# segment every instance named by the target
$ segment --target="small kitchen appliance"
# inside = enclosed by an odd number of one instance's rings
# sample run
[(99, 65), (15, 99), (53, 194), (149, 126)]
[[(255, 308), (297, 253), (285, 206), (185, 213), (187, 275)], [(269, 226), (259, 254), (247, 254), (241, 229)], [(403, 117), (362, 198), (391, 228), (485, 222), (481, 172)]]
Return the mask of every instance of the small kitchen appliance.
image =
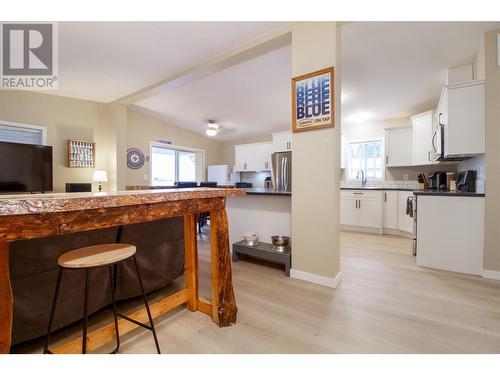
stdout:
[(456, 188), (458, 191), (469, 192), (475, 192), (476, 178), (477, 174), (475, 170), (467, 170), (458, 173), (458, 177), (456, 183)]
[(434, 172), (430, 172), (429, 175), (429, 187), (430, 189), (441, 190), (445, 190), (447, 189), (447, 185), (446, 172), (442, 172), (436, 171)]

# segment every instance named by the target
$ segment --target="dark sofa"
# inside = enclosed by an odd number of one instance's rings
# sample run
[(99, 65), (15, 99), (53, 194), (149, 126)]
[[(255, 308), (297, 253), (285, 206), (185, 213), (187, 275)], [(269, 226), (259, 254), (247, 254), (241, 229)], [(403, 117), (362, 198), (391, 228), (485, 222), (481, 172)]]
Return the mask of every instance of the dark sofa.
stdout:
[[(57, 258), (63, 253), (76, 248), (102, 243), (117, 242), (118, 227), (99, 230), (39, 239), (20, 241), (12, 243), (10, 249), (10, 266), (14, 303), (12, 345), (45, 335), (57, 277)], [(121, 242), (137, 245), (137, 257), (145, 289), (148, 292), (165, 287), (174, 279), (182, 275), (184, 267), (184, 240), (183, 217), (178, 217), (152, 222), (124, 226), (121, 235)], [(82, 319), (83, 305), (84, 272), (70, 270), (64, 273), (54, 323), (54, 329), (58, 329)], [(95, 269), (91, 274), (89, 313), (95, 312), (110, 304), (111, 300), (107, 269)], [(117, 281), (117, 299), (122, 300), (140, 295), (139, 286), (130, 260), (119, 266)]]

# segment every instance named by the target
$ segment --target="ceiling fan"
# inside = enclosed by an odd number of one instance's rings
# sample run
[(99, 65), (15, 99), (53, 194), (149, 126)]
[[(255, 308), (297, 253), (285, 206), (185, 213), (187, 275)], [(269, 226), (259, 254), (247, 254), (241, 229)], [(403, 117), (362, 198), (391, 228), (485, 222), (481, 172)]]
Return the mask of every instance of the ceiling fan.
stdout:
[(219, 134), (225, 134), (225, 135), (234, 133), (238, 130), (235, 129), (225, 128), (222, 127), (213, 120), (208, 120), (208, 122), (206, 130), (206, 134), (211, 137), (215, 136)]

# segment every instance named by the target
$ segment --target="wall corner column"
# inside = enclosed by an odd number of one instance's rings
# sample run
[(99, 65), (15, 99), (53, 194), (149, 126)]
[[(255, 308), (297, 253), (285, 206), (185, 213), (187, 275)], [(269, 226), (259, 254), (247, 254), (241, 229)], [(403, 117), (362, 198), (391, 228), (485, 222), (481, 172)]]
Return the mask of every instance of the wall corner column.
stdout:
[(292, 29), (292, 77), (298, 76), (329, 67), (334, 65), (334, 95), (335, 127), (296, 133), (292, 135), (293, 148), (292, 157), (292, 242), (293, 260), (291, 276), (300, 279), (335, 288), (340, 282), (340, 231), (339, 227), (340, 193), (340, 91), (340, 24), (335, 22), (297, 22)]

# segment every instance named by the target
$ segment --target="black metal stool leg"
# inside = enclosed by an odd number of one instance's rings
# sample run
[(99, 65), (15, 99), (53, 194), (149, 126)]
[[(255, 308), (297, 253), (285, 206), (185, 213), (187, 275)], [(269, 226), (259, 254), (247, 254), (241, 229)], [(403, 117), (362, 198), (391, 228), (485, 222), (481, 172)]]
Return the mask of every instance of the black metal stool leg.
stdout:
[(85, 285), (84, 306), (84, 315), (83, 326), (82, 347), (82, 354), (86, 354), (87, 352), (86, 343), (87, 345), (87, 339), (88, 317), (88, 304), (89, 290), (90, 270), (86, 268), (85, 273)]
[(55, 313), (56, 306), (59, 292), (60, 288), (61, 281), (63, 269), (59, 268), (58, 276), (57, 279), (55, 292), (49, 320), (46, 338), (45, 339), (44, 349), (43, 354), (47, 354), (51, 353), (48, 348), (49, 344), (49, 340), (50, 338), (53, 320)]
[[(114, 351), (109, 354), (114, 354), (118, 352), (120, 345), (119, 333), (118, 324), (118, 318), (116, 305), (115, 292), (116, 278), (116, 274), (113, 278), (113, 268), (114, 267), (110, 266), (108, 268), (109, 272), (109, 276), (110, 284), (112, 299), (112, 307), (114, 316), (115, 326), (116, 341), (117, 345)], [(116, 272), (116, 266), (115, 269), (115, 274)]]
[(144, 301), (149, 320), (155, 343), (158, 354), (161, 354), (160, 348), (157, 337), (153, 321), (146, 295), (144, 291), (142, 280), (140, 275), (139, 268), (137, 262), (136, 257), (134, 254), (133, 259), (136, 271), (136, 273), (139, 283), (141, 291)]

